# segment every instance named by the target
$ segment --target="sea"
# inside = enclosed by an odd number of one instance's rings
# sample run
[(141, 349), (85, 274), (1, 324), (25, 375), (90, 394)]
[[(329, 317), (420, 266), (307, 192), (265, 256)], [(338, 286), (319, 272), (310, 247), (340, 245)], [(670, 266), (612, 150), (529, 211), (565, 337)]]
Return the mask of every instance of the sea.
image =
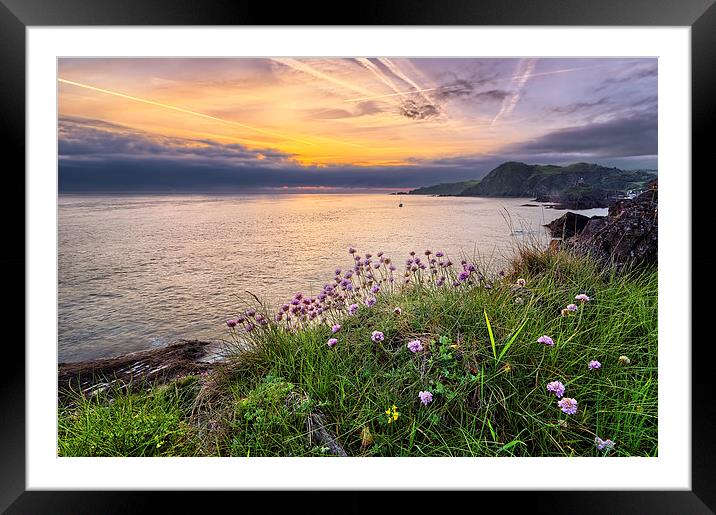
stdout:
[[(382, 251), (400, 264), (414, 251), (421, 255), (426, 250), (445, 252), (455, 263), (464, 257), (498, 270), (506, 265), (520, 243), (548, 244), (549, 236), (543, 226), (567, 211), (552, 209), (526, 198), (442, 197), (395, 195), (380, 193), (349, 194), (105, 195), (59, 195), (58, 200), (58, 362), (69, 362), (108, 357), (167, 345), (179, 339), (221, 340), (230, 338), (225, 321), (257, 297), (268, 306), (277, 306), (298, 292), (314, 294), (333, 278), (334, 269), (353, 265), (348, 250), (352, 245), (362, 254)], [(589, 216), (606, 214), (606, 208), (577, 211)]]

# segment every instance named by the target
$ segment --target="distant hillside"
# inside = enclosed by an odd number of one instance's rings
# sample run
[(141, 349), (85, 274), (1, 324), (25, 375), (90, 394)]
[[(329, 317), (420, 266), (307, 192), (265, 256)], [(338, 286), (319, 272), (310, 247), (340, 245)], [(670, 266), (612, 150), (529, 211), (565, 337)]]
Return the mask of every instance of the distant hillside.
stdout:
[(586, 193), (590, 190), (608, 192), (623, 192), (634, 189), (641, 189), (656, 176), (648, 171), (628, 171), (586, 163), (577, 163), (566, 166), (546, 165), (530, 165), (518, 162), (506, 162), (494, 169), (477, 184), (462, 191), (461, 196), (514, 196), (518, 197), (557, 196), (568, 190), (573, 190), (577, 186)]
[(409, 192), (409, 194), (424, 195), (459, 195), (467, 189), (478, 184), (480, 182), (479, 178), (474, 180), (470, 180), (453, 183), (443, 183), (431, 186), (418, 188)]
[(577, 163), (566, 166), (548, 165), (534, 165), (518, 162), (506, 162), (497, 167), (481, 180), (471, 180), (453, 183), (445, 183), (411, 190), (409, 194), (430, 195), (532, 197), (540, 197), (548, 201), (559, 201), (561, 197), (570, 202), (575, 196), (598, 203), (603, 204), (606, 197), (624, 193), (630, 190), (640, 190), (645, 188), (647, 183), (656, 177), (656, 170), (623, 170), (586, 163)]

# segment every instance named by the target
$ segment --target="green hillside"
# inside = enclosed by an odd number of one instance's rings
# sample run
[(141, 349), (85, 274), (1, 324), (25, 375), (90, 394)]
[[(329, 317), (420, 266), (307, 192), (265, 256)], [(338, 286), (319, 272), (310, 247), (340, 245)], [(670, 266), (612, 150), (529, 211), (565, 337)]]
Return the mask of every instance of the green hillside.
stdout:
[(494, 169), (477, 184), (462, 191), (461, 196), (531, 196), (558, 195), (577, 186), (585, 190), (624, 191), (643, 188), (656, 175), (646, 171), (629, 171), (586, 163), (577, 163), (562, 167), (553, 165), (532, 165), (516, 162), (506, 162)]
[(656, 172), (648, 170), (624, 170), (587, 163), (575, 163), (567, 166), (547, 165), (533, 165), (515, 161), (502, 163), (483, 178), (452, 183), (444, 183), (415, 189), (408, 193), (414, 195), (494, 196), (519, 197), (558, 196), (578, 190), (586, 195), (602, 196), (610, 192), (623, 192), (645, 188), (648, 183), (656, 177)]

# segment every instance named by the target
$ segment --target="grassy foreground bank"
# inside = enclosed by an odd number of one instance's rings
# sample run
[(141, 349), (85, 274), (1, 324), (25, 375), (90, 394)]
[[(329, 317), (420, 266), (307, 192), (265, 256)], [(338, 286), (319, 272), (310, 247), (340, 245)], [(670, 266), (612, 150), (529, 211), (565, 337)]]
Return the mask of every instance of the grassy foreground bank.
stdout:
[[(59, 408), (58, 444), (60, 456), (327, 456), (330, 446), (309, 439), (306, 420), (316, 413), (348, 456), (653, 456), (657, 455), (657, 269), (619, 271), (567, 253), (523, 248), (505, 275), (463, 267), (445, 274), (446, 281), (438, 286), (430, 275), (399, 288), (383, 288), (370, 304), (358, 303), (354, 313), (326, 310), (326, 323), (289, 326), (269, 312), (242, 337), (252, 344), (207, 376), (190, 377), (135, 394), (106, 392), (88, 399), (76, 396), (73, 403)], [(358, 271), (352, 282), (367, 288)]]

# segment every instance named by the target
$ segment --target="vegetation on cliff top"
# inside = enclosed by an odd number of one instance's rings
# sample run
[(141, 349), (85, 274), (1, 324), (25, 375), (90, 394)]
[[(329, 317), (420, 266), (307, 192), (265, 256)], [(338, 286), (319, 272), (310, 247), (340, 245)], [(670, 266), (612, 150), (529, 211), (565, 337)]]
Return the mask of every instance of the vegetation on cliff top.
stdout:
[[(228, 322), (237, 341), (249, 343), (214, 371), (140, 393), (105, 392), (87, 399), (79, 397), (59, 410), (59, 454), (65, 456), (197, 456), (316, 456), (329, 454), (329, 446), (309, 439), (306, 421), (317, 413), (348, 456), (655, 456), (657, 452), (657, 275), (655, 267), (619, 271), (566, 252), (522, 248), (505, 274), (471, 263), (438, 267), (449, 259), (430, 252), (416, 267), (414, 255), (390, 284), (386, 261), (366, 264), (360, 255), (347, 284), (344, 273), (337, 273), (336, 294), (319, 302), (325, 311), (312, 318), (304, 295), (273, 311), (255, 305)], [(368, 283), (368, 273), (382, 279)]]

